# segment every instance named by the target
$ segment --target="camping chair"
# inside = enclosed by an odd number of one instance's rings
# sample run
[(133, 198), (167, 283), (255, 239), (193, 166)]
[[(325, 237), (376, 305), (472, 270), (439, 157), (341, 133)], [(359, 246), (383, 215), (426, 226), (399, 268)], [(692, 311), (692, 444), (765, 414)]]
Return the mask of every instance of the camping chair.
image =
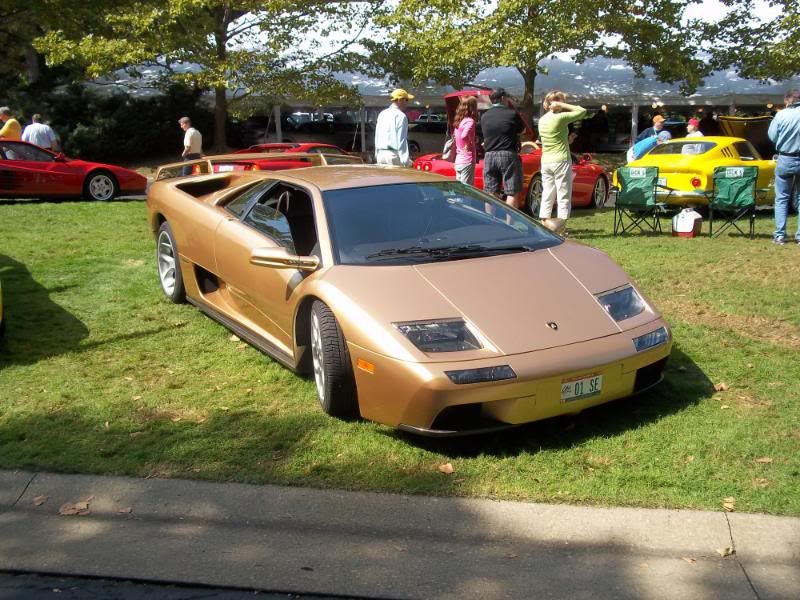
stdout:
[(614, 235), (628, 232), (637, 227), (643, 233), (646, 227), (654, 232), (661, 232), (660, 215), (665, 209), (665, 204), (657, 202), (656, 191), (659, 171), (657, 167), (620, 167), (617, 171), (617, 179), (619, 186), (615, 202), (614, 223)]
[[(709, 233), (712, 238), (720, 236), (726, 229), (732, 226), (742, 234), (746, 234), (738, 225), (737, 221), (745, 217), (749, 218), (749, 237), (753, 240), (755, 232), (756, 192), (755, 188), (758, 176), (758, 166), (745, 166), (743, 167), (718, 167), (714, 169), (713, 178), (713, 192), (709, 204)], [(725, 221), (715, 234), (713, 227), (715, 212)]]

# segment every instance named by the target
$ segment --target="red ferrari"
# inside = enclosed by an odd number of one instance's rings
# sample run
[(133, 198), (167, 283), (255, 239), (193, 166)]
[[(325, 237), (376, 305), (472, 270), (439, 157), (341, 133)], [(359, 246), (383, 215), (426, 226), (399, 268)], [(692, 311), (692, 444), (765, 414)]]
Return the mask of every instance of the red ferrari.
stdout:
[(22, 198), (35, 197), (81, 197), (101, 201), (112, 200), (115, 196), (144, 194), (147, 184), (146, 178), (131, 170), (116, 166), (68, 158), (61, 153), (56, 153), (22, 141), (0, 140), (0, 197)]
[(253, 145), (248, 148), (238, 150), (233, 153), (241, 154), (265, 152), (272, 153), (276, 152), (299, 153), (341, 154), (344, 155), (348, 154), (345, 150), (337, 146), (328, 144), (309, 142), (303, 142), (299, 143), (269, 143)]
[[(592, 157), (588, 154), (580, 156), (573, 154), (573, 185), (572, 204), (576, 207), (587, 207), (600, 208), (605, 205), (609, 190), (609, 176), (602, 167), (592, 162)], [(524, 145), (520, 154), (523, 171), (523, 186), (526, 191), (522, 209), (537, 217), (542, 194), (541, 171), (541, 150), (529, 143)], [(454, 163), (442, 159), (441, 154), (429, 154), (418, 157), (413, 164), (414, 169), (433, 172), (448, 177), (456, 178)], [(444, 96), (446, 104), (449, 131), (460, 97), (472, 95), (477, 97), (480, 113), (489, 108), (488, 90), (462, 90)], [(475, 177), (475, 187), (483, 189), (483, 158), (476, 164)]]

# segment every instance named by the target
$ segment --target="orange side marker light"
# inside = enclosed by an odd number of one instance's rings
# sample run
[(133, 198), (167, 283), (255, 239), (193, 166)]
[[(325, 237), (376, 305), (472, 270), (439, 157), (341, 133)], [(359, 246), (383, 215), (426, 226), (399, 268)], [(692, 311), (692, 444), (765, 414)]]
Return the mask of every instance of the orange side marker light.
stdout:
[(358, 359), (357, 363), (357, 367), (362, 370), (370, 374), (374, 374), (375, 370), (374, 364), (362, 359)]

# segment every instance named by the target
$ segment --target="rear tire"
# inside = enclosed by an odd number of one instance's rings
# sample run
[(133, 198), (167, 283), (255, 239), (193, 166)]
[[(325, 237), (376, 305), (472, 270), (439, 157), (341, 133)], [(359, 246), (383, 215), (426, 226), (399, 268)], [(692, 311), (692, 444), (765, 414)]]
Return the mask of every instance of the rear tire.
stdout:
[(119, 187), (115, 178), (109, 171), (93, 171), (86, 179), (84, 183), (84, 196), (94, 201), (110, 201), (119, 194)]
[(164, 221), (159, 229), (157, 236), (156, 256), (159, 279), (163, 293), (172, 302), (178, 304), (185, 302), (185, 289), (180, 266), (180, 261), (176, 243), (169, 223)]
[(607, 201), (609, 192), (609, 186), (607, 181), (604, 176), (599, 176), (593, 189), (592, 203), (591, 206), (595, 209), (602, 209), (605, 205)]
[(541, 206), (542, 192), (542, 180), (540, 174), (535, 174), (530, 183), (527, 196), (527, 211), (533, 218), (538, 218), (540, 206)]
[(349, 418), (355, 416), (358, 412), (355, 383), (349, 354), (344, 337), (333, 313), (327, 305), (318, 300), (313, 303), (311, 312), (310, 333), (313, 373), (320, 405), (327, 414), (340, 418)]

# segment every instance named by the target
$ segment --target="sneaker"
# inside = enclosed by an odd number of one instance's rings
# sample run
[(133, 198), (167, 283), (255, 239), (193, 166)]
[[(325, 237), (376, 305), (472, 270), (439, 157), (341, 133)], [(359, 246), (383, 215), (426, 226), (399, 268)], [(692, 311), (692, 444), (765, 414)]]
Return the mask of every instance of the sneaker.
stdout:
[(785, 245), (785, 238), (781, 237), (779, 237), (773, 239), (773, 243), (777, 245)]

